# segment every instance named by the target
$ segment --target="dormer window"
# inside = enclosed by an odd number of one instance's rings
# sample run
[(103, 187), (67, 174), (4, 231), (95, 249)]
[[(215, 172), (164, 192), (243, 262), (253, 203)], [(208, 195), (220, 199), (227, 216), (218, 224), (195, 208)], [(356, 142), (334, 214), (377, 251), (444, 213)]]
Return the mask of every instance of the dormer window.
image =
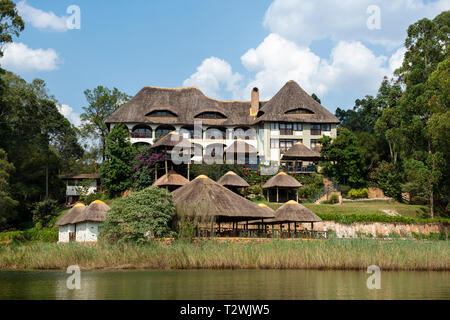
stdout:
[(224, 115), (218, 112), (205, 112), (196, 116), (195, 118), (200, 119), (225, 119), (228, 118)]
[(296, 109), (290, 110), (285, 113), (285, 114), (290, 115), (311, 115), (315, 113), (307, 109), (303, 108), (298, 108)]
[(170, 111), (166, 110), (155, 110), (157, 111), (153, 111), (146, 115), (148, 117), (177, 117), (177, 115)]

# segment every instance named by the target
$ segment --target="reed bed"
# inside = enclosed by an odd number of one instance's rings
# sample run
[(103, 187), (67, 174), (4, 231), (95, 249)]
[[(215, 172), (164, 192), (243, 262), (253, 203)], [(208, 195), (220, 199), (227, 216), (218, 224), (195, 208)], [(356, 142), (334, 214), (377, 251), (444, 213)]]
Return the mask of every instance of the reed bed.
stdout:
[(125, 244), (121, 245), (100, 244), (93, 246), (74, 244), (63, 245), (44, 243), (14, 244), (0, 246), (0, 269), (50, 270), (54, 269), (63, 270), (72, 265), (77, 265), (84, 270), (107, 269), (270, 269), (310, 269), (355, 270), (365, 269), (370, 265), (378, 265), (383, 270), (420, 270), (437, 271), (450, 270), (450, 241), (380, 240), (366, 239), (344, 240), (333, 239), (324, 241), (296, 241), (274, 240), (270, 242), (258, 243), (220, 242), (212, 240), (193, 243), (176, 242), (169, 244), (155, 242), (144, 245)]

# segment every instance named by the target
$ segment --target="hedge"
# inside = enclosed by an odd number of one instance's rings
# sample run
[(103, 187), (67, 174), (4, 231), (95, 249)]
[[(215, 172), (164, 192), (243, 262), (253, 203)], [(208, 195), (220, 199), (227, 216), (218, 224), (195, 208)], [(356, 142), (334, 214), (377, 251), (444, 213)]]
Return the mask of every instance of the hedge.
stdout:
[(441, 218), (435, 219), (420, 219), (401, 216), (394, 216), (371, 214), (350, 214), (346, 215), (342, 214), (335, 214), (331, 213), (329, 214), (317, 214), (322, 220), (327, 221), (334, 221), (338, 223), (349, 224), (359, 222), (363, 223), (368, 222), (398, 223), (407, 224), (418, 224), (435, 223), (439, 223), (450, 224), (450, 219)]

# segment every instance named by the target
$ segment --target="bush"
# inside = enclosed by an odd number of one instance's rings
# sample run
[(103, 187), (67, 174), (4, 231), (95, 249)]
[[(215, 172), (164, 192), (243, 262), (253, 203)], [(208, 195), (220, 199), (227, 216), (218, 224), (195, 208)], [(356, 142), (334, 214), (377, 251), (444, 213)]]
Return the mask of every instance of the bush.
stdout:
[(342, 196), (346, 198), (348, 197), (348, 194), (351, 189), (351, 187), (349, 186), (344, 185), (340, 185), (340, 188)]
[(92, 193), (88, 195), (84, 195), (80, 197), (80, 202), (84, 203), (87, 205), (88, 205), (97, 200), (103, 200), (104, 198), (104, 197), (103, 193), (99, 192), (95, 192), (97, 193)]
[(156, 187), (150, 187), (138, 192), (133, 193), (129, 196), (118, 200), (113, 204), (111, 209), (108, 214), (102, 230), (99, 237), (109, 242), (144, 242), (153, 237), (162, 237), (170, 235), (170, 223), (175, 212), (175, 207), (172, 201), (172, 195), (164, 189)]
[(328, 200), (331, 204), (335, 204), (339, 202), (339, 198), (338, 194), (333, 193), (329, 198)]
[(401, 172), (400, 168), (399, 168), (393, 164), (384, 161), (377, 167), (379, 168), (374, 169), (370, 175), (371, 180), (375, 182), (378, 187), (382, 189), (384, 193), (387, 197), (391, 197), (398, 200), (402, 200), (401, 193), (401, 181), (403, 180), (401, 174), (398, 172)]
[(262, 187), (259, 185), (255, 185), (247, 188), (247, 197), (251, 199), (253, 199), (260, 200), (264, 198)]
[(10, 232), (0, 233), (0, 243), (4, 242), (9, 243), (14, 242), (12, 243), (17, 243), (33, 241), (50, 242), (58, 242), (58, 229), (56, 228), (39, 230), (34, 228), (28, 230), (24, 231), (14, 231)]
[(298, 194), (300, 198), (305, 199), (311, 199), (319, 193), (322, 189), (324, 185), (323, 180), (323, 176), (315, 173), (314, 173), (310, 175), (298, 175), (294, 176), (301, 184), (302, 182), (303, 187), (298, 190)]
[(368, 189), (364, 188), (365, 189), (352, 189), (348, 192), (348, 196), (353, 199), (363, 198), (367, 198), (369, 194), (369, 193)]
[(33, 222), (40, 225), (41, 227), (43, 226), (47, 226), (52, 219), (58, 215), (59, 206), (57, 201), (55, 200), (47, 200), (41, 202), (35, 203), (34, 208), (32, 212), (33, 216)]

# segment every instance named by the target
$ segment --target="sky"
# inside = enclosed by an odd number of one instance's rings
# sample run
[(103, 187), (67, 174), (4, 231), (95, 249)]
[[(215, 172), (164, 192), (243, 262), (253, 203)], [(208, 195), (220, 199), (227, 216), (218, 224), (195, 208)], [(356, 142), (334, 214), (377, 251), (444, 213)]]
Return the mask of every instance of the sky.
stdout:
[(15, 2), (26, 26), (24, 32), (4, 48), (4, 57), (0, 58), (0, 65), (29, 81), (38, 78), (45, 80), (50, 91), (59, 102), (59, 110), (74, 124), (79, 126), (82, 109), (87, 104), (83, 91), (101, 85), (111, 88), (115, 87), (133, 97), (144, 86), (174, 87), (197, 86), (209, 97), (225, 100), (249, 100), (252, 87), (259, 87), (262, 100), (270, 99), (288, 80), (294, 80), (310, 94), (317, 93), (323, 105), (333, 112), (339, 107), (346, 109), (353, 107), (355, 100), (369, 94), (375, 95), (384, 76), (391, 77), (394, 70), (401, 65), (405, 50), (403, 46), (408, 26), (422, 18), (433, 18), (442, 11), (450, 9), (450, 0), (260, 0), (233, 0), (223, 1), (201, 0), (133, 0), (125, 1), (95, 0), (20, 0)]

